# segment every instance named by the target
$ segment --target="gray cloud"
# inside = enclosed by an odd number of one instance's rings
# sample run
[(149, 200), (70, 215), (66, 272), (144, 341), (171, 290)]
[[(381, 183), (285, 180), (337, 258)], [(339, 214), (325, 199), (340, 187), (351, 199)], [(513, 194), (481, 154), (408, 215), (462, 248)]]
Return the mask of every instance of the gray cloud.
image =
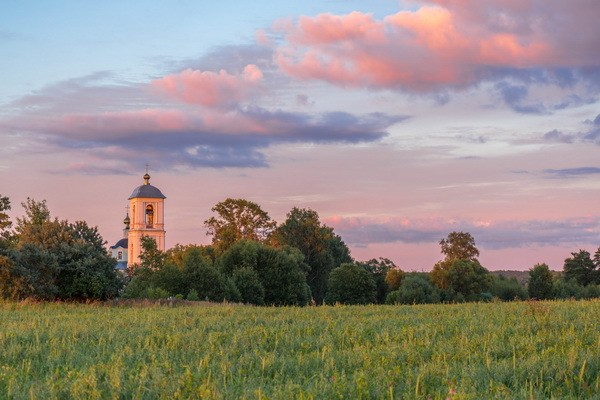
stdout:
[(504, 81), (496, 83), (495, 87), (499, 92), (505, 103), (507, 105), (515, 111), (519, 113), (528, 114), (545, 114), (547, 111), (545, 106), (541, 103), (534, 103), (524, 104), (528, 96), (529, 92), (528, 88), (524, 85), (514, 85)]
[(543, 138), (545, 141), (561, 143), (573, 143), (576, 138), (576, 135), (571, 134), (567, 134), (561, 131), (555, 129), (553, 130), (548, 132), (543, 135)]
[(600, 144), (600, 114), (598, 114), (594, 120), (588, 120), (584, 121), (584, 126), (587, 128), (582, 131), (574, 133), (568, 133), (555, 129), (546, 133), (542, 137), (543, 140), (549, 142), (564, 143), (568, 144), (578, 142)]
[(566, 177), (570, 177), (586, 175), (591, 175), (600, 174), (600, 167), (581, 167), (577, 168), (557, 169), (547, 169), (542, 172), (562, 178)]
[(469, 221), (425, 221), (379, 222), (374, 220), (349, 218), (337, 220), (332, 224), (337, 232), (349, 244), (363, 246), (374, 243), (407, 243), (411, 244), (436, 243), (450, 232), (455, 231), (468, 231), (474, 236), (478, 246), (491, 249), (519, 248), (528, 246), (573, 245), (596, 244), (600, 242), (600, 218), (557, 220), (512, 221), (486, 224), (476, 223)]
[(599, 113), (593, 121), (586, 121), (587, 125), (591, 127), (587, 131), (582, 134), (584, 140), (593, 142), (596, 144), (600, 144), (600, 115)]

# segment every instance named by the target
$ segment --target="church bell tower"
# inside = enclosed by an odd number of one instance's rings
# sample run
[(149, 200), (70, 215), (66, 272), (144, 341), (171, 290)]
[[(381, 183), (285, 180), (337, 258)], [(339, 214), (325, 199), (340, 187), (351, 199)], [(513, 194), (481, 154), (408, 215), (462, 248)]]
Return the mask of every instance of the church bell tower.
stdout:
[(135, 189), (129, 198), (130, 224), (128, 238), (128, 267), (140, 262), (139, 258), (141, 251), (141, 239), (145, 236), (153, 238), (156, 242), (158, 250), (165, 251), (165, 245), (164, 212), (164, 199), (166, 198), (159, 189), (150, 184), (150, 176), (147, 172), (143, 177), (145, 183)]

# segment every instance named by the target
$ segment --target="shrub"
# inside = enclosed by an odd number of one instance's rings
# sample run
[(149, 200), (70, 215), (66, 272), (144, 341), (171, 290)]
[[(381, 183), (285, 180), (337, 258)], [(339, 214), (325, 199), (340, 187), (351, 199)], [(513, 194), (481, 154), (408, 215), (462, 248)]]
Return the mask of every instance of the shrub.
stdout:
[(191, 289), (187, 295), (187, 300), (192, 301), (198, 301), (200, 300), (197, 292), (195, 289)]
[(400, 285), (398, 290), (390, 292), (387, 297), (386, 303), (391, 304), (416, 304), (439, 303), (440, 297), (436, 288), (431, 284), (427, 278), (416, 274), (407, 274)]
[(325, 299), (326, 303), (331, 304), (339, 303), (346, 304), (367, 304), (376, 302), (376, 284), (372, 276), (366, 269), (359, 265), (351, 263), (345, 263), (332, 270), (328, 283), (328, 290)]

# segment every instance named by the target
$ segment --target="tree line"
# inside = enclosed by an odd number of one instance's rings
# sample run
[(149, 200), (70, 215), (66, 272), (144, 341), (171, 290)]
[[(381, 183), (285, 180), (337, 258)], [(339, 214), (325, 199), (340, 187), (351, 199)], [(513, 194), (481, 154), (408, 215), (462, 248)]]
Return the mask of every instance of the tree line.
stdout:
[(0, 298), (79, 301), (102, 300), (113, 298), (159, 298), (174, 297), (191, 300), (228, 301), (259, 305), (353, 304), (417, 304), (426, 303), (528, 299), (583, 298), (600, 297), (600, 247), (594, 256), (583, 249), (566, 258), (562, 274), (552, 273), (546, 264), (537, 264), (529, 270), (529, 281), (524, 285), (515, 279), (492, 274), (478, 261), (479, 251), (472, 236), (466, 232), (452, 232), (439, 242), (443, 259), (434, 265), (430, 273), (404, 272), (390, 260), (383, 258), (361, 261), (354, 260), (342, 238), (331, 228), (322, 223), (316, 210), (293, 207), (282, 224), (276, 223), (258, 204), (244, 199), (226, 199), (212, 207), (213, 216), (203, 222), (212, 240), (210, 245), (178, 245), (164, 252), (158, 249), (154, 240), (148, 237), (142, 238), (142, 251), (139, 264), (129, 265), (126, 277), (114, 269), (115, 261), (106, 251), (106, 244), (95, 227), (89, 227), (83, 220), (72, 223), (51, 218), (46, 202), (29, 199), (22, 204), (26, 214), (17, 220), (15, 228), (5, 212), (11, 208), (9, 198), (0, 196)]

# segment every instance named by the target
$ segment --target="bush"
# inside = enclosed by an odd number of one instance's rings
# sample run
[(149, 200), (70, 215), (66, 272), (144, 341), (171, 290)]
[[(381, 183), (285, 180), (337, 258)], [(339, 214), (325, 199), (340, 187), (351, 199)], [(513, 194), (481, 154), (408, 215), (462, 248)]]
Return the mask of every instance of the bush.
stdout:
[(582, 296), (582, 292), (583, 288), (577, 284), (574, 280), (557, 279), (553, 284), (553, 294), (554, 298), (559, 299), (580, 299)]
[(331, 304), (339, 303), (346, 304), (366, 304), (375, 303), (377, 287), (375, 282), (371, 274), (366, 269), (359, 265), (350, 263), (345, 263), (332, 270), (328, 282), (328, 290), (325, 299), (326, 303)]
[(232, 277), (240, 293), (243, 301), (255, 304), (280, 305), (306, 305), (310, 299), (310, 289), (306, 280), (308, 265), (303, 262), (304, 256), (297, 249), (287, 246), (280, 248), (275, 248), (253, 241), (243, 240), (235, 243), (219, 256), (216, 262), (224, 276)]
[(524, 287), (518, 282), (516, 278), (507, 278), (502, 275), (498, 275), (493, 277), (492, 286), (491, 284), (490, 292), (492, 296), (504, 301), (523, 300), (527, 298), (527, 293)]
[(191, 289), (187, 295), (186, 299), (190, 301), (198, 301), (200, 300), (197, 292), (195, 289)]
[(582, 298), (587, 299), (600, 298), (600, 285), (597, 285), (591, 284), (583, 288), (581, 294)]
[(244, 267), (234, 271), (233, 276), (233, 280), (239, 292), (242, 302), (249, 304), (261, 305), (265, 305), (265, 290), (256, 271), (248, 267)]
[(530, 298), (541, 300), (553, 298), (553, 276), (546, 264), (537, 264), (529, 271), (528, 292)]
[(431, 284), (427, 278), (416, 274), (407, 274), (396, 291), (393, 291), (389, 293), (386, 299), (386, 304), (415, 304), (440, 303), (440, 297), (436, 288)]

